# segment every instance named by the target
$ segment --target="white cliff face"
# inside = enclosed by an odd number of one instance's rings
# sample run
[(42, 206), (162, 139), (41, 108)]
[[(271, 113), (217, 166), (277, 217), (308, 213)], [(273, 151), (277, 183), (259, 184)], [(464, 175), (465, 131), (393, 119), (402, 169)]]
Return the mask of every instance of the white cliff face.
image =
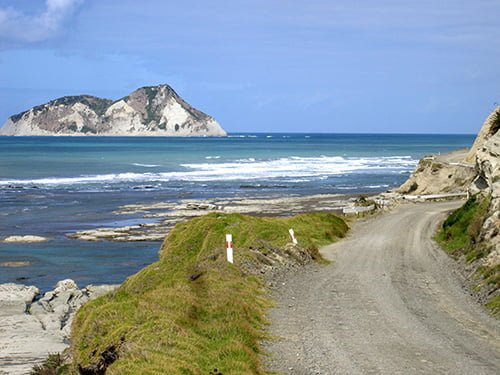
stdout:
[(119, 100), (112, 105), (105, 113), (106, 118), (109, 125), (109, 129), (106, 135), (113, 135), (117, 136), (124, 135), (134, 135), (139, 133), (144, 130), (144, 126), (142, 122), (141, 114), (123, 100)]
[(491, 251), (484, 263), (490, 267), (494, 267), (500, 264), (500, 107), (498, 107), (488, 118), (482, 128), (474, 144), (475, 149), (474, 160), (475, 158), (476, 177), (468, 190), (472, 194), (480, 194), (486, 197), (490, 197), (490, 202), (486, 219), (483, 224), (480, 235), (481, 239), (487, 241), (491, 244)]
[(475, 140), (475, 141), (465, 159), (466, 162), (473, 163), (476, 161), (476, 157), (478, 152), (483, 148), (487, 140), (491, 138), (498, 130), (498, 119), (500, 115), (500, 105), (494, 110), (492, 111), (483, 124)]
[(397, 192), (404, 194), (418, 195), (456, 193), (465, 193), (468, 187), (475, 177), (475, 172), (474, 165), (462, 162), (461, 160), (465, 154), (465, 151), (457, 151), (453, 155), (449, 154), (428, 156), (420, 160), (416, 169), (405, 183), (398, 188)]
[(78, 135), (95, 134), (99, 126), (103, 126), (100, 116), (102, 108), (111, 104), (110, 100), (101, 99), (89, 96), (74, 96), (61, 98), (39, 106), (34, 107), (27, 111), (17, 115), (11, 116), (0, 130), (0, 135), (19, 136), (23, 136)]
[(475, 162), (476, 173), (476, 177), (470, 188), (471, 193), (481, 192), (487, 194), (491, 194), (493, 198), (500, 193), (500, 107), (497, 107), (487, 119), (480, 131), (468, 156), (469, 159)]
[(161, 115), (160, 123), (165, 123), (168, 130), (176, 132), (175, 126), (181, 124), (185, 124), (189, 119), (189, 115), (185, 109), (175, 100), (172, 99), (167, 102), (167, 104), (162, 112), (162, 117)]
[(476, 268), (482, 266), (492, 269), (500, 265), (500, 107), (497, 107), (487, 118), (480, 130), (476, 139), (470, 150), (455, 153), (455, 160), (446, 155), (427, 157), (421, 160), (417, 168), (406, 182), (397, 191), (404, 194), (436, 194), (452, 192), (467, 192), (471, 195), (479, 195), (490, 202), (479, 235), (479, 241), (487, 250), (487, 254), (481, 261), (476, 263)]
[(419, 164), (408, 180), (396, 190), (400, 193), (417, 195), (424, 194), (458, 193), (468, 191), (473, 194), (480, 192), (494, 196), (498, 194), (500, 186), (499, 164), (500, 147), (499, 149), (500, 111), (500, 105), (487, 117), (478, 134), (472, 147), (468, 150), (460, 150), (449, 154), (428, 156), (420, 160)]
[(17, 122), (14, 122), (9, 118), (2, 128), (0, 128), (0, 135), (11, 136), (46, 136), (53, 135), (49, 132), (34, 125), (31, 121), (31, 119), (21, 123)]
[(140, 88), (129, 95), (115, 102), (105, 99), (87, 96), (64, 97), (33, 108), (23, 113), (10, 117), (0, 130), (0, 135), (17, 136), (38, 136), (53, 135), (76, 136), (90, 135), (95, 136), (225, 136), (226, 132), (212, 117), (192, 107), (181, 98), (167, 85)]
[(99, 121), (98, 115), (92, 110), (87, 106), (81, 103), (76, 103), (72, 106), (70, 111), (65, 111), (63, 109), (60, 120), (61, 123), (71, 124), (75, 124), (76, 128), (72, 130), (75, 132), (81, 132), (85, 130), (83, 128), (87, 122), (94, 123)]
[(486, 212), (480, 211), (481, 226), (472, 246), (478, 257), (471, 262), (467, 260), (467, 272), (474, 285), (474, 290), (478, 292), (481, 300), (487, 301), (500, 296), (500, 290), (498, 281), (500, 261), (500, 107), (497, 107), (487, 118), (480, 130), (473, 145), (470, 150), (457, 151), (451, 154), (427, 157), (421, 160), (417, 168), (406, 182), (398, 189), (399, 193), (416, 195), (425, 194), (437, 194), (451, 192), (468, 192), (470, 196), (475, 196), (479, 202), (488, 204)]

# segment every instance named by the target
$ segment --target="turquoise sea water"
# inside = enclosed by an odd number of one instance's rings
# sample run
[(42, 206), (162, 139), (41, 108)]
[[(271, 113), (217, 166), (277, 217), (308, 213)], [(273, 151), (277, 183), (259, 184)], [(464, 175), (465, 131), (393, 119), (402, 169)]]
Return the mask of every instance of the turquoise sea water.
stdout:
[(22, 282), (46, 289), (62, 278), (73, 278), (80, 284), (121, 282), (129, 275), (157, 259), (158, 243), (133, 243), (85, 242), (66, 238), (65, 234), (73, 231), (105, 226), (120, 226), (137, 223), (138, 217), (117, 217), (112, 213), (119, 205), (184, 199), (206, 199), (211, 197), (338, 193), (380, 192), (399, 185), (408, 177), (420, 158), (426, 154), (444, 152), (471, 146), (473, 135), (438, 135), (298, 134), (234, 134), (224, 138), (144, 138), (0, 137), (0, 237), (29, 234), (49, 237), (51, 241), (35, 244), (0, 244), (0, 263), (8, 261), (30, 261), (31, 266), (14, 268), (0, 266), (0, 282)]

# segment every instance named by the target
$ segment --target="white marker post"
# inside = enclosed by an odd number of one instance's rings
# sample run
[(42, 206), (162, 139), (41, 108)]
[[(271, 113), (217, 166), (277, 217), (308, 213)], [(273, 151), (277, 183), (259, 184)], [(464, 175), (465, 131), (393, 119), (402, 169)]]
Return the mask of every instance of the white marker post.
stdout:
[(293, 229), (289, 229), (289, 231), (292, 241), (294, 245), (297, 245), (298, 243), (297, 239), (295, 238), (294, 231)]
[(227, 261), (233, 264), (233, 252), (232, 235), (230, 234), (226, 234), (226, 239), (227, 257)]

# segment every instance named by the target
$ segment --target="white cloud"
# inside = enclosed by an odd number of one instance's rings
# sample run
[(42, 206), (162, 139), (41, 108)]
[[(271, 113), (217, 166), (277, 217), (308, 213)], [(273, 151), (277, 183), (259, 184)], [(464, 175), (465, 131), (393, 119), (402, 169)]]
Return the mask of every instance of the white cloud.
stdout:
[(78, 7), (82, 4), (83, 0), (46, 0), (45, 7), (40, 13), (32, 15), (25, 14), (11, 7), (5, 8), (0, 8), (0, 41), (5, 41), (27, 43), (34, 43), (44, 41), (52, 37), (61, 31), (64, 24), (74, 13)]

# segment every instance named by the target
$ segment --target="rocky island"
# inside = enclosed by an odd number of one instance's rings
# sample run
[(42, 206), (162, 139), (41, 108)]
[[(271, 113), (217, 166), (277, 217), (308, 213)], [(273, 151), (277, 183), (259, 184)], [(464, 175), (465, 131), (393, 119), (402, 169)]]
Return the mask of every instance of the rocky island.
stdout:
[(180, 97), (170, 86), (165, 84), (156, 86), (143, 87), (120, 99), (115, 101), (87, 95), (71, 96), (66, 96), (32, 108), (26, 111), (10, 117), (0, 129), (0, 135), (9, 136), (182, 136), (225, 136), (226, 132), (214, 118), (194, 108)]

